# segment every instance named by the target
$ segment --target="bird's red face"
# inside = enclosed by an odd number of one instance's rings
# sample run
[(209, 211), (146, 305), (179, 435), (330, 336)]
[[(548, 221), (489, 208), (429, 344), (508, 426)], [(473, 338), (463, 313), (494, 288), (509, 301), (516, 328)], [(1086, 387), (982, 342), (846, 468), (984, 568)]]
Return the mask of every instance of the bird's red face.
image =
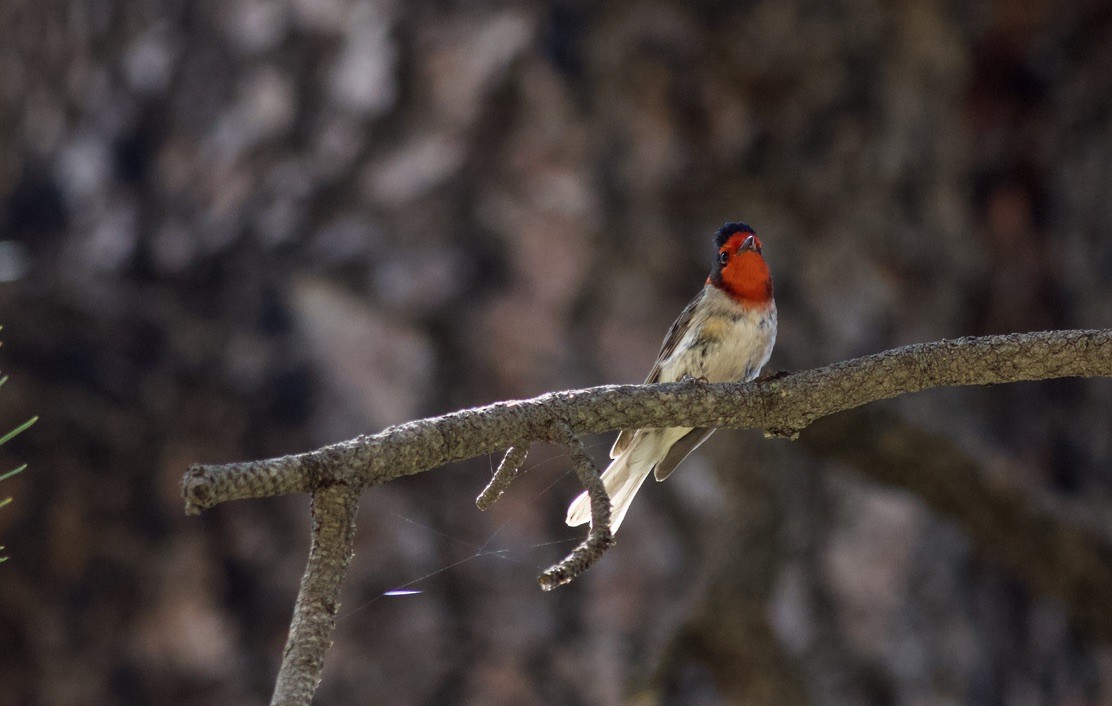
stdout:
[(720, 248), (708, 282), (743, 304), (756, 305), (766, 304), (773, 299), (772, 279), (767, 265), (763, 258), (761, 241), (755, 233), (741, 231), (731, 234)]

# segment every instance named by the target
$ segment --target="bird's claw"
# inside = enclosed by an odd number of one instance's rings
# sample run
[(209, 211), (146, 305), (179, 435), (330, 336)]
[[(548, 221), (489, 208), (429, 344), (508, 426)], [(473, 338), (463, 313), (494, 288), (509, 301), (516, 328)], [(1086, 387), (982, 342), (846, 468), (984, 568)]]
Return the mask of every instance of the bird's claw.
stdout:
[(709, 384), (709, 380), (704, 376), (695, 377), (689, 374), (685, 374), (680, 378), (680, 382), (688, 383), (692, 383)]

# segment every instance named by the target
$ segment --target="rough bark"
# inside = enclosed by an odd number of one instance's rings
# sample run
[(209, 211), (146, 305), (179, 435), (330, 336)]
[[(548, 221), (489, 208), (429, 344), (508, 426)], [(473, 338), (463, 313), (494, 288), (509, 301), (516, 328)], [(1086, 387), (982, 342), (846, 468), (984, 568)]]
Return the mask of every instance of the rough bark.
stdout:
[(352, 556), (356, 514), (360, 490), (346, 485), (331, 485), (314, 490), (312, 498), (312, 540), (309, 559), (295, 607), (289, 634), (271, 703), (275, 706), (308, 703), (320, 682), (324, 656), (331, 644), (338, 609), (341, 584)]
[(403, 424), (303, 454), (246, 463), (192, 466), (182, 481), (183, 494), (190, 512), (230, 500), (308, 491), (322, 483), (338, 482), (369, 486), (432, 469), (446, 463), (495, 452), (532, 441), (563, 443), (563, 428), (577, 436), (627, 428), (687, 426), (764, 429), (769, 435), (793, 437), (818, 418), (883, 399), (935, 387), (994, 384), (1065, 377), (1112, 376), (1112, 330), (1077, 330), (962, 338), (907, 346), (822, 367), (749, 383), (704, 383), (696, 380), (650, 385), (616, 385), (553, 393), (528, 400), (503, 402)]

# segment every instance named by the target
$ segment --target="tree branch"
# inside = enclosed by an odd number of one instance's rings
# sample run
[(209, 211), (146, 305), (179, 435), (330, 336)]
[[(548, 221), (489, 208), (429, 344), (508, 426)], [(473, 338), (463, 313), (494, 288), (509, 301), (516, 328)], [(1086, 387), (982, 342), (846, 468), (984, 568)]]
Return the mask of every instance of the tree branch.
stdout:
[(517, 476), (528, 454), (528, 445), (510, 446), (488, 485), (484, 489), (476, 499), (476, 505), (479, 510), (484, 511), (488, 509), (501, 497), (505, 490)]
[(331, 645), (341, 585), (353, 552), (356, 512), (361, 489), (344, 485), (330, 485), (318, 489), (312, 493), (311, 513), (313, 517), (310, 555), (295, 607), (290, 630), (271, 704), (286, 706), (309, 703), (320, 681), (325, 653)]
[(575, 437), (570, 437), (567, 443), (572, 459), (574, 468), (581, 483), (587, 490), (590, 501), (591, 519), (588, 537), (563, 560), (545, 571), (538, 579), (543, 590), (550, 590), (569, 582), (590, 568), (614, 542), (610, 526), (611, 502), (598, 470), (584, 449), (581, 441)]
[(705, 383), (695, 380), (649, 385), (615, 385), (546, 394), (529, 400), (504, 402), (407, 423), (299, 455), (245, 463), (192, 466), (182, 482), (187, 511), (194, 512), (230, 500), (310, 491), (321, 484), (338, 482), (367, 487), (457, 461), (537, 441), (564, 443), (563, 428), (578, 436), (628, 428), (686, 426), (765, 429), (771, 435), (793, 437), (818, 418), (872, 402), (934, 387), (992, 384), (1063, 377), (1112, 376), (1112, 330), (1081, 330), (966, 338), (912, 345), (827, 366), (747, 383)]
[[(187, 512), (193, 513), (229, 500), (304, 492), (313, 492), (313, 545), (293, 620), (273, 703), (308, 704), (319, 680), (325, 651), (330, 643), (340, 584), (350, 559), (356, 502), (361, 489), (456, 461), (509, 449), (500, 467), (477, 501), (481, 509), (493, 503), (515, 477), (531, 441), (569, 445), (578, 477), (591, 496), (592, 522), (587, 540), (539, 579), (546, 590), (567, 582), (587, 569), (613, 542), (609, 529), (609, 501), (596, 469), (579, 442), (580, 436), (618, 429), (684, 427), (762, 428), (770, 435), (794, 438), (814, 420), (875, 401), (934, 387), (993, 384), (1064, 377), (1112, 376), (1112, 330), (1060, 331), (960, 339), (912, 345), (827, 366), (747, 383), (708, 383), (692, 380), (664, 384), (608, 386), (547, 394), (530, 400), (504, 402), (404, 424), (307, 453), (248, 463), (191, 466), (181, 484)], [(1054, 593), (1067, 596), (1106, 585), (1101, 581), (1067, 586)], [(1069, 548), (1058, 543), (1047, 550)], [(1078, 566), (1090, 565), (1089, 555)]]

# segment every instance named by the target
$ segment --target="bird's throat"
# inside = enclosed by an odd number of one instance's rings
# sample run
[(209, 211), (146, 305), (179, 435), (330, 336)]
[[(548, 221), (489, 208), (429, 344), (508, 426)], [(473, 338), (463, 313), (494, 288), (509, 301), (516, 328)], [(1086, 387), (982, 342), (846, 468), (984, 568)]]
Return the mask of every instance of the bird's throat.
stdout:
[(746, 253), (731, 260), (710, 282), (736, 301), (748, 305), (762, 305), (771, 302), (773, 298), (773, 287), (770, 272), (762, 257), (755, 253)]

